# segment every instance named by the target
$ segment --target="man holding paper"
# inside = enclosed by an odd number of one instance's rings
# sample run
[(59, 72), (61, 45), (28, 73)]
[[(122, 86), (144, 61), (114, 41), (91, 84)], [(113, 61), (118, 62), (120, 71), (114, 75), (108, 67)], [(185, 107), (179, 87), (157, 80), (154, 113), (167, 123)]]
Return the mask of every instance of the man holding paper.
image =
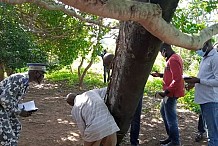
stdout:
[(0, 145), (5, 146), (17, 146), (21, 128), (21, 125), (17, 117), (18, 115), (24, 117), (26, 117), (31, 116), (31, 112), (26, 111), (24, 106), (21, 110), (18, 106), (18, 104), (23, 97), (23, 96), (26, 92), (30, 82), (35, 82), (39, 84), (41, 83), (44, 78), (45, 68), (45, 64), (35, 63), (30, 63), (28, 64), (29, 70), (27, 73), (22, 73), (14, 74), (12, 75), (0, 82)]
[(181, 141), (180, 143), (178, 124), (177, 111), (176, 112), (177, 104), (177, 99), (183, 96), (184, 96), (184, 81), (182, 76), (183, 74), (183, 63), (182, 59), (179, 55), (175, 53), (171, 46), (172, 45), (166, 44), (164, 43), (161, 47), (160, 49), (161, 55), (165, 58), (166, 62), (164, 73), (155, 72), (150, 74), (154, 77), (159, 77), (163, 78), (163, 91), (159, 92), (157, 92), (156, 97), (158, 96), (163, 98), (162, 102), (161, 103), (160, 111), (165, 127), (168, 136), (165, 140), (160, 140), (160, 144), (161, 144), (165, 146), (180, 146)]

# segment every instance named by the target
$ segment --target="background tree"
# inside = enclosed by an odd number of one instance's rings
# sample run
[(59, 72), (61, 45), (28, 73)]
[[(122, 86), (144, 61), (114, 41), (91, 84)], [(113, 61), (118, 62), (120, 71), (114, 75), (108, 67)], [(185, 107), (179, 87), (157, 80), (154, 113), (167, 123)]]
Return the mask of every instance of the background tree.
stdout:
[(16, 11), (14, 11), (13, 7), (5, 4), (1, 4), (0, 7), (1, 7), (0, 12), (1, 13), (0, 20), (0, 34), (1, 38), (0, 43), (1, 48), (0, 53), (0, 66), (1, 70), (0, 75), (0, 79), (1, 81), (4, 77), (4, 71), (6, 71), (8, 76), (9, 75), (10, 75), (19, 69), (23, 67), (26, 67), (26, 63), (31, 62), (46, 62), (46, 54), (37, 46), (32, 38), (32, 35), (24, 30), (19, 24), (19, 20), (17, 16)]
[[(212, 24), (216, 23), (218, 19), (217, 19), (216, 15), (218, 14), (218, 10), (217, 7), (218, 1), (208, 1), (190, 0), (188, 3), (187, 1), (181, 2), (182, 4), (178, 5), (178, 6), (172, 20), (172, 24), (178, 29), (185, 33), (192, 34), (197, 34), (203, 29), (207, 27)], [(196, 67), (199, 62), (201, 58), (193, 51), (186, 50), (181, 48), (177, 48), (178, 52), (182, 57), (184, 61), (184, 70), (186, 73), (190, 73), (194, 76), (196, 72), (193, 72), (194, 67)]]
[[(50, 70), (57, 70), (66, 66), (69, 68), (73, 66), (70, 65), (77, 59), (81, 60), (78, 69), (79, 87), (82, 88), (83, 80), (88, 70), (91, 66), (97, 59), (97, 55), (102, 51), (103, 47), (100, 42), (103, 38), (106, 33), (111, 29), (103, 26), (103, 19), (97, 16), (87, 14), (79, 11), (75, 13), (83, 19), (92, 20), (93, 22), (98, 20), (99, 25), (91, 24), (86, 21), (81, 21), (76, 18), (66, 14), (58, 10), (50, 11), (45, 9), (41, 9), (39, 6), (32, 4), (24, 4), (15, 6), (19, 15), (19, 18), (23, 20), (22, 24), (25, 28), (27, 30), (35, 35), (35, 39), (40, 47), (49, 54), (49, 64)], [(84, 62), (87, 62), (88, 65), (84, 67)]]

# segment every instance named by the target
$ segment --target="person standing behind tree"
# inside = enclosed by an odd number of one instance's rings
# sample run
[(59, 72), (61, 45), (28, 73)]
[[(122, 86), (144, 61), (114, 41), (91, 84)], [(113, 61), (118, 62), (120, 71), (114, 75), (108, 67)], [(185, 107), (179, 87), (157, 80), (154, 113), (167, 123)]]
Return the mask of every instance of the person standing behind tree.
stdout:
[(159, 95), (164, 98), (161, 103), (161, 105), (160, 112), (163, 119), (168, 137), (167, 139), (161, 140), (160, 139), (160, 144), (166, 144), (163, 146), (179, 146), (180, 144), (179, 132), (178, 127), (178, 121), (176, 108), (177, 104), (177, 99), (180, 97), (184, 96), (184, 92), (185, 90), (184, 85), (184, 81), (182, 76), (183, 74), (183, 63), (182, 59), (179, 55), (175, 53), (169, 44), (164, 43), (161, 47), (160, 51), (162, 55), (166, 60), (166, 66), (163, 74), (158, 72), (152, 73), (150, 74), (154, 77), (162, 77), (163, 79), (163, 90), (162, 92), (158, 92)]
[(212, 40), (210, 39), (204, 43), (203, 48), (201, 49), (203, 53), (203, 57), (200, 64), (199, 71), (197, 77), (193, 77), (190, 79), (186, 79), (185, 82), (189, 84), (195, 84), (195, 97), (194, 101), (198, 104), (200, 105), (201, 111), (203, 118), (206, 122), (207, 127), (208, 131), (208, 146), (218, 146), (218, 55), (217, 51), (214, 47), (213, 49)]
[(17, 117), (18, 115), (24, 117), (32, 116), (31, 115), (32, 113), (27, 111), (23, 108), (24, 109), (19, 109), (18, 107), (18, 103), (22, 100), (23, 96), (26, 92), (30, 82), (35, 82), (39, 84), (41, 83), (44, 77), (45, 69), (45, 64), (36, 63), (35, 63), (28, 64), (29, 68), (28, 73), (23, 73), (13, 74), (7, 78), (0, 82), (0, 144), (3, 146), (17, 146), (21, 128), (21, 125)]
[[(139, 137), (140, 129), (141, 115), (142, 107), (143, 93), (140, 97), (140, 99), (137, 107), (132, 120), (130, 126), (130, 140), (131, 146), (138, 146), (139, 144)], [(104, 55), (103, 60), (104, 66), (110, 70), (112, 68), (112, 64), (114, 57), (114, 55), (110, 53), (106, 54), (105, 53), (105, 57)], [(110, 81), (110, 71), (108, 74), (108, 81)]]

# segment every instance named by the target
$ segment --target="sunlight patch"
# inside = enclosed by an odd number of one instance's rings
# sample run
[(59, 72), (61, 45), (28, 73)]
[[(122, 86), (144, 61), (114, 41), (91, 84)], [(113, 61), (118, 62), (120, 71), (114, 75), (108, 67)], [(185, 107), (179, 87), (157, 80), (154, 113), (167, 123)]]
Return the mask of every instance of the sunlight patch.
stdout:
[(69, 124), (69, 121), (60, 119), (57, 119), (58, 123), (61, 124)]

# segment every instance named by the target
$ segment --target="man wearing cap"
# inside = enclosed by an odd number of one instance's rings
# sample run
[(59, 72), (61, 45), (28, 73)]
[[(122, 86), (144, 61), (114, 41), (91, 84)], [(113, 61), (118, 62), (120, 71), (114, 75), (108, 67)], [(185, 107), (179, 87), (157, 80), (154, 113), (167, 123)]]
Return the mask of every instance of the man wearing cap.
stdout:
[(19, 110), (18, 105), (18, 104), (21, 100), (26, 92), (30, 82), (35, 82), (39, 84), (41, 83), (44, 77), (45, 69), (45, 64), (35, 63), (28, 63), (29, 69), (30, 70), (26, 73), (21, 73), (13, 74), (2, 81), (0, 83), (0, 145), (5, 146), (17, 146), (21, 128), (21, 125), (17, 117), (18, 115), (24, 117), (26, 117), (31, 116), (31, 112), (26, 111), (24, 108)]

